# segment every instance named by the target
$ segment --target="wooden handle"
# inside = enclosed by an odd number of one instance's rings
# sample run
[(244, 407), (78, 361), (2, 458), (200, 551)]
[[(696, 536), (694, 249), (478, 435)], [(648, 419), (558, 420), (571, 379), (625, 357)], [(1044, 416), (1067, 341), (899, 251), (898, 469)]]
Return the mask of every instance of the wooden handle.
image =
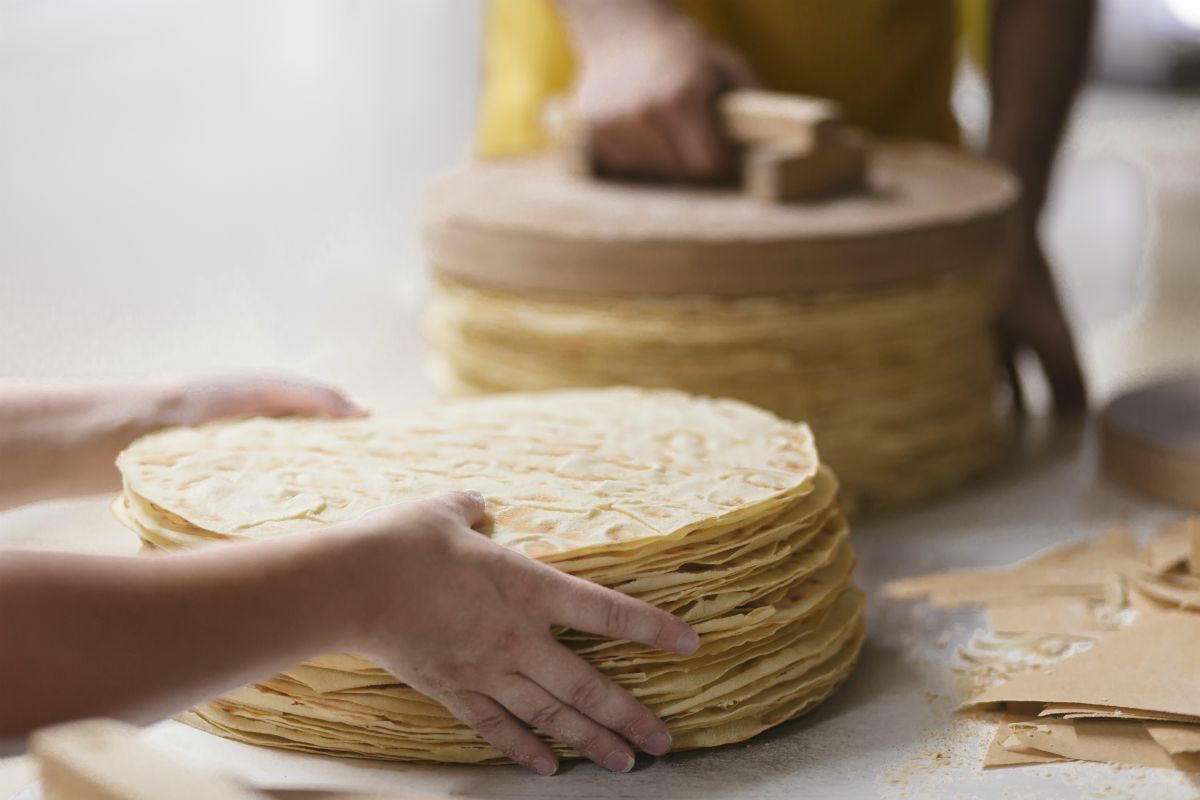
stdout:
[(790, 149), (813, 149), (822, 141), (828, 141), (835, 130), (841, 126), (841, 112), (837, 104), (828, 100), (756, 90), (737, 90), (725, 93), (718, 99), (718, 112), (726, 132), (733, 141), (744, 146), (769, 146)]
[[(749, 196), (766, 203), (802, 202), (860, 189), (865, 185), (868, 156), (867, 142), (863, 132), (843, 125), (839, 105), (829, 100), (757, 90), (735, 90), (723, 94), (718, 100), (718, 112), (723, 126), (730, 138), (743, 149), (741, 170), (743, 189)], [(590, 177), (597, 177), (588, 140), (582, 132), (574, 131), (565, 136), (566, 163), (571, 172)]]

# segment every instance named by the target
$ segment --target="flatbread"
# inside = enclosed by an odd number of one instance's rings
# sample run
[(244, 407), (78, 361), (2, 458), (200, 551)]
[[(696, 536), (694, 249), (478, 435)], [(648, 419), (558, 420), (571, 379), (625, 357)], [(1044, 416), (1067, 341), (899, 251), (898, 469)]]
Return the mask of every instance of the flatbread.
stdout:
[(480, 490), (488, 500), (489, 519), (484, 531), (507, 548), (550, 560), (689, 533), (701, 527), (750, 519), (770, 504), (810, 492), (819, 461), (808, 427), (786, 421), (742, 403), (693, 397), (677, 392), (616, 389), (502, 396), (446, 406), (403, 420), (251, 420), (167, 431), (142, 438), (119, 456), (118, 466), (130, 493), (209, 532), (257, 538), (355, 519), (375, 508), (456, 488)]
[(693, 295), (665, 297), (591, 297), (566, 293), (513, 293), (443, 277), (436, 280), (426, 328), (434, 350), (431, 374), (444, 397), (461, 398), (490, 393), (617, 385), (668, 386), (697, 393), (738, 398), (792, 419), (809, 421), (820, 434), (824, 460), (846, 481), (852, 509), (896, 506), (947, 489), (983, 470), (997, 454), (1004, 428), (996, 412), (990, 333), (980, 321), (993, 315), (996, 289), (985, 272), (967, 271), (913, 284), (867, 292), (762, 296), (736, 299)]
[[(505, 396), (441, 407), (397, 420), (247, 420), (162, 432), (138, 441), (118, 458), (125, 489), (112, 506), (117, 517), (156, 550), (222, 546), (350, 521), (375, 508), (453, 489), (477, 489), (487, 500), (487, 520), (480, 530), (501, 545), (657, 605), (689, 621), (702, 638), (698, 652), (686, 657), (571, 630), (556, 631), (557, 638), (663, 716), (679, 749), (736, 742), (811, 709), (847, 677), (862, 646), (864, 598), (851, 579), (855, 561), (833, 474), (821, 465), (808, 428), (734, 401), (692, 397), (678, 392), (616, 389)], [(357, 654), (322, 654), (258, 685), (236, 690), (183, 716), (189, 724), (242, 741), (305, 751), (370, 758), (495, 763), (504, 757), (437, 703)], [(551, 742), (565, 758), (579, 755)]]

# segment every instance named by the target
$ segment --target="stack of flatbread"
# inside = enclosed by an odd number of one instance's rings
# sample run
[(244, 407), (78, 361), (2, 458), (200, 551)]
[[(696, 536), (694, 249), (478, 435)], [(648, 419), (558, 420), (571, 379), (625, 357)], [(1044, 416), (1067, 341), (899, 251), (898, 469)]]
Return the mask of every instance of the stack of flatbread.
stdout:
[[(863, 189), (800, 203), (766, 203), (722, 187), (602, 180), (569, 169), (553, 154), (472, 163), (442, 174), (426, 187), (422, 213), (423, 245), (434, 279), (428, 321), (434, 377), (449, 398), (488, 393), (627, 385), (734, 398), (811, 425), (822, 445), (822, 457), (843, 480), (843, 500), (853, 508), (887, 508), (927, 498), (964, 483), (992, 464), (1003, 443), (1005, 423), (998, 404), (992, 324), (1000, 297), (997, 281), (1020, 189), (1012, 175), (973, 157), (929, 143), (871, 141), (868, 176)], [(796, 136), (812, 142), (827, 135), (806, 130)], [(776, 97), (783, 107), (795, 98)]]
[[(702, 637), (699, 651), (687, 657), (564, 629), (559, 639), (632, 693), (669, 723), (677, 750), (737, 742), (807, 711), (832, 693), (851, 671), (863, 642), (863, 596), (850, 579), (855, 560), (836, 498), (836, 480), (820, 463), (808, 428), (736, 401), (697, 398), (673, 391), (609, 389), (491, 397), (448, 405), (396, 420), (249, 420), (162, 432), (135, 442), (117, 461), (126, 487), (113, 506), (119, 518), (154, 549), (172, 550), (222, 542), (250, 541), (352, 520), (373, 508), (458, 488), (479, 490), (487, 500), (487, 518), (480, 531), (502, 545), (669, 610), (689, 622)], [(204, 729), (243, 741), (320, 753), (392, 759), (497, 762), (504, 758), (442, 707), (356, 654), (330, 654), (196, 708), (184, 720)]]
[[(971, 706), (1003, 705), (1006, 709), (984, 758), (984, 766), (997, 767), (1074, 760), (1157, 767), (1200, 772), (1200, 614), (1200, 520), (1192, 519), (1166, 524), (1143, 547), (1128, 529), (1116, 529), (1099, 538), (1057, 546), (1007, 568), (951, 571), (905, 579), (888, 585), (887, 593), (900, 598), (926, 597), (941, 607), (985, 605), (990, 632), (964, 648), (964, 657), (987, 668), (985, 687), (968, 701)], [(1004, 656), (997, 671), (979, 657), (983, 647)]]
[(881, 509), (903, 505), (954, 488), (992, 463), (1000, 445), (1003, 426), (995, 404), (996, 387), (989, 329), (979, 322), (994, 315), (994, 288), (987, 273), (959, 271), (915, 283), (859, 292), (790, 294), (767, 297), (595, 297), (545, 293), (529, 296), (485, 288), (442, 277), (436, 282), (426, 326), (433, 349), (431, 375), (444, 397), (464, 397), (493, 392), (622, 385), (675, 388), (698, 394), (737, 398), (793, 420), (806, 420), (820, 436), (823, 459), (837, 470), (852, 509)]

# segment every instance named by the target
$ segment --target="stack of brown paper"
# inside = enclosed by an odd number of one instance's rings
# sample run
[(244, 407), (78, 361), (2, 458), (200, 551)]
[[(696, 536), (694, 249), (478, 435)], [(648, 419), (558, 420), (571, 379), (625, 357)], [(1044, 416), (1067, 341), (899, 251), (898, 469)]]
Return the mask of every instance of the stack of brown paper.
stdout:
[(1200, 577), (1195, 574), (1200, 546), (1200, 520), (1192, 519), (1164, 525), (1143, 548), (1129, 530), (1117, 529), (1097, 539), (1057, 546), (1007, 568), (951, 571), (901, 580), (885, 587), (896, 598), (926, 598), (943, 607), (984, 606), (991, 636), (1023, 645), (1048, 637), (1063, 637), (1075, 645), (1062, 660), (1049, 664), (1033, 659), (1005, 681), (970, 698), (965, 707), (1005, 706), (1005, 713), (984, 758), (985, 768), (1062, 760), (1093, 761), (1200, 772), (1200, 612)]

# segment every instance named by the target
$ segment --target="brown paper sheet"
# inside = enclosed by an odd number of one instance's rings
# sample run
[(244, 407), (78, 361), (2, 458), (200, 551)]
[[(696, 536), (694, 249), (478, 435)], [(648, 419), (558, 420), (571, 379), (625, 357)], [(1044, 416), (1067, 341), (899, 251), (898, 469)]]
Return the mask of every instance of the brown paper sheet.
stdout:
[(1033, 598), (1039, 596), (1065, 596), (1101, 599), (1114, 576), (1130, 570), (1144, 569), (1146, 565), (1135, 537), (1129, 530), (1119, 527), (1099, 538), (1075, 542), (1046, 549), (1010, 567), (957, 570), (918, 576), (891, 582), (885, 586), (885, 594), (896, 599), (927, 598), (936, 605), (947, 607), (990, 604), (1007, 599)]
[(1159, 603), (1169, 607), (1187, 610), (1200, 610), (1200, 577), (1180, 574), (1158, 574), (1145, 570), (1131, 576), (1131, 582), (1135, 589)]
[(1147, 547), (1150, 566), (1155, 572), (1162, 573), (1168, 572), (1188, 562), (1191, 549), (1192, 532), (1194, 525), (1193, 520), (1182, 520), (1164, 524), (1150, 540)]
[(983, 761), (983, 768), (991, 768), (1055, 762), (1065, 760), (1061, 756), (1021, 747), (1009, 748), (1004, 744), (1013, 737), (1008, 725), (1015, 723), (1027, 723), (1035, 721), (1038, 717), (1028, 714), (1007, 712), (1002, 717), (997, 727), (995, 735), (990, 742)]
[(1200, 753), (1200, 725), (1164, 722), (1144, 722), (1143, 726), (1151, 737), (1170, 754), (1176, 755), (1186, 753)]
[(1190, 527), (1189, 572), (1194, 575), (1200, 575), (1200, 518), (1190, 518)]
[(1169, 605), (1150, 597), (1135, 588), (1133, 580), (1129, 580), (1129, 585), (1133, 587), (1127, 597), (1130, 608), (1137, 610), (1139, 614), (1139, 623), (1144, 623), (1155, 617), (1181, 613), (1177, 607)]
[(1189, 755), (1172, 755), (1155, 741), (1139, 721), (1086, 719), (1072, 720), (1044, 719), (1028, 725), (1010, 728), (1013, 734), (1028, 748), (1056, 754), (1066, 758), (1109, 763), (1183, 770), (1192, 772), (1200, 771), (1200, 757)]
[(992, 605), (987, 610), (988, 625), (993, 632), (1008, 634), (1045, 634), (1094, 638), (1110, 632), (1116, 628), (1101, 625), (1092, 613), (1090, 602), (1081, 598), (1061, 598), (1055, 597)]
[(1130, 708), (1089, 704), (1046, 704), (1037, 715), (1042, 717), (1051, 716), (1061, 716), (1069, 718), (1105, 718), (1147, 721), (1179, 722), (1200, 725), (1200, 717)]
[(1200, 616), (1178, 614), (1165, 616), (1104, 636), (1089, 650), (1050, 666), (1022, 673), (1003, 684), (986, 690), (966, 705), (1009, 702), (1077, 703), (1142, 709), (1200, 717)]

